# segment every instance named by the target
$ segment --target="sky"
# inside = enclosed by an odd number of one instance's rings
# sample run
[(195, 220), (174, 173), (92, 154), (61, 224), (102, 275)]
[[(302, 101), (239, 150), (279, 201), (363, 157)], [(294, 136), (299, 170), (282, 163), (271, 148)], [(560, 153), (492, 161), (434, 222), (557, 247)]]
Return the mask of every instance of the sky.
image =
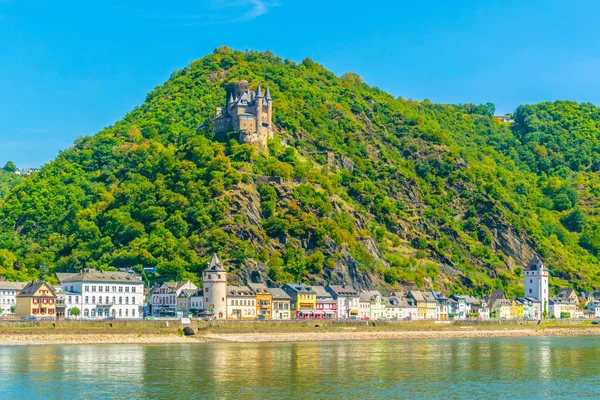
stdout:
[(11, 159), (20, 167), (38, 167), (52, 160), (78, 137), (93, 134), (121, 119), (125, 114), (144, 101), (146, 93), (167, 80), (172, 72), (224, 45), (241, 50), (270, 50), (280, 57), (298, 61), (308, 57), (340, 75), (346, 72), (357, 72), (365, 82), (402, 98), (446, 103), (495, 103), (498, 113), (513, 112), (518, 105), (561, 99), (600, 104), (600, 2), (589, 0), (453, 0), (406, 1), (400, 0), (361, 1), (313, 0), (86, 0), (0, 0), (0, 165)]

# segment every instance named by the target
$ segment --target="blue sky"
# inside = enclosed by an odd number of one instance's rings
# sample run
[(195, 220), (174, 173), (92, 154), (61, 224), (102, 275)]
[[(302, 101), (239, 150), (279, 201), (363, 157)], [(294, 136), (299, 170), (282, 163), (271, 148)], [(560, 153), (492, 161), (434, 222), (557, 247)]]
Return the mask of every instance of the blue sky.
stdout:
[(563, 99), (600, 103), (600, 1), (529, 0), (402, 1), (270, 0), (126, 0), (80, 1), (0, 0), (0, 165), (10, 158), (20, 167), (36, 167), (48, 162), (80, 136), (93, 134), (117, 121), (144, 99), (147, 92), (167, 79), (173, 71), (223, 45), (238, 49), (270, 50), (281, 57), (299, 61), (308, 56), (336, 73), (357, 72), (368, 83), (404, 98), (450, 103), (495, 103), (499, 112), (511, 112), (520, 104)]

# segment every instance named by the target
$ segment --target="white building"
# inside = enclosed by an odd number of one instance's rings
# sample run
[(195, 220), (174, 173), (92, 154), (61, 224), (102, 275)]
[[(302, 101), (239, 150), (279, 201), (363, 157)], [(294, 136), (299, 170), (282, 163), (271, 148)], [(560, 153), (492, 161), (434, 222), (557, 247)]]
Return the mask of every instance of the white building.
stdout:
[(205, 310), (216, 319), (227, 319), (227, 273), (223, 265), (216, 254), (214, 252), (208, 264), (207, 269), (203, 273), (203, 280), (204, 302)]
[(546, 313), (549, 315), (549, 296), (548, 283), (549, 275), (540, 258), (536, 255), (525, 270), (524, 275), (525, 297), (530, 297), (539, 300), (541, 304), (542, 315)]
[(360, 294), (350, 286), (346, 285), (329, 285), (326, 289), (332, 296), (337, 303), (338, 318), (358, 318), (360, 305), (359, 304)]
[(371, 312), (370, 308), (371, 304), (371, 296), (369, 292), (367, 291), (363, 291), (360, 293), (359, 300), (359, 319), (369, 320)]
[(291, 305), (291, 298), (283, 289), (277, 288), (270, 288), (269, 290), (273, 297), (273, 301), (272, 320), (290, 320), (291, 318), (290, 303)]
[(254, 320), (256, 317), (256, 296), (247, 286), (227, 286), (227, 319), (236, 320)]
[(193, 294), (190, 299), (190, 310), (193, 311), (202, 311), (206, 308), (204, 308), (204, 302), (203, 291), (204, 290), (200, 289)]
[(16, 306), (16, 296), (28, 283), (22, 282), (16, 282), (0, 281), (0, 316), (14, 313), (13, 311)]
[(65, 318), (73, 318), (72, 309), (76, 306), (80, 311), (79, 319), (96, 319), (112, 317), (118, 319), (138, 319), (143, 318), (143, 310), (144, 288), (143, 282), (126, 273), (109, 271), (99, 271), (91, 269), (87, 269), (80, 273), (62, 281), (62, 288), (65, 298)]
[(183, 290), (195, 291), (199, 288), (190, 281), (186, 282), (165, 282), (155, 285), (151, 290), (149, 300), (151, 311), (153, 317), (174, 317), (178, 315), (178, 299)]

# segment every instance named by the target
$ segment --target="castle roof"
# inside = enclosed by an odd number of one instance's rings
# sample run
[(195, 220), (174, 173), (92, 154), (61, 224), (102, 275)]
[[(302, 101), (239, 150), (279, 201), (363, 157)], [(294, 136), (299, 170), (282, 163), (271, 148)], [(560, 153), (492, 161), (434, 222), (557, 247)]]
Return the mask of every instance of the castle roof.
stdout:
[(538, 270), (541, 268), (539, 267), (543, 267), (543, 263), (539, 257), (538, 255), (535, 255), (533, 259), (530, 262), (527, 267), (527, 270), (533, 271)]
[(261, 85), (260, 82), (256, 91), (256, 98), (261, 98), (263, 97), (261, 89)]
[(216, 253), (212, 253), (211, 259), (208, 264), (207, 271), (216, 272), (226, 272), (226, 271), (218, 257)]
[(269, 88), (267, 88), (266, 91), (265, 99), (269, 101), (271, 101), (272, 100)]

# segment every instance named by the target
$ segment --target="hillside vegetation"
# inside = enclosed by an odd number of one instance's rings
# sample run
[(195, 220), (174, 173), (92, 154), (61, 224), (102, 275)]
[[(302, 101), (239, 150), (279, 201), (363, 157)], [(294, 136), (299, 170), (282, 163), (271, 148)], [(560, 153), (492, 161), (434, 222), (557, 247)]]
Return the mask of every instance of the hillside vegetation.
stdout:
[[(362, 82), (355, 73), (339, 77), (308, 59), (299, 64), (265, 53), (232, 51), (222, 48), (173, 74), (167, 82), (149, 93), (145, 102), (119, 122), (91, 137), (83, 137), (40, 172), (12, 190), (0, 204), (0, 274), (12, 279), (36, 277), (39, 270), (64, 271), (87, 267), (95, 268), (157, 266), (160, 279), (198, 279), (210, 253), (216, 250), (231, 268), (232, 280), (335, 282), (348, 281), (361, 288), (405, 286), (482, 294), (495, 287), (518, 295), (523, 266), (538, 252), (550, 267), (552, 287), (573, 286), (580, 290), (600, 286), (600, 234), (598, 228), (600, 110), (592, 105), (560, 102), (518, 107), (514, 126), (492, 119), (493, 105), (444, 105), (399, 99)], [(277, 135), (266, 149), (212, 140), (211, 120), (216, 106), (223, 104), (227, 82), (246, 79), (254, 89), (259, 82), (272, 90)]]
[(7, 195), (13, 187), (17, 185), (23, 178), (22, 176), (18, 175), (13, 172), (8, 172), (0, 169), (0, 199)]

